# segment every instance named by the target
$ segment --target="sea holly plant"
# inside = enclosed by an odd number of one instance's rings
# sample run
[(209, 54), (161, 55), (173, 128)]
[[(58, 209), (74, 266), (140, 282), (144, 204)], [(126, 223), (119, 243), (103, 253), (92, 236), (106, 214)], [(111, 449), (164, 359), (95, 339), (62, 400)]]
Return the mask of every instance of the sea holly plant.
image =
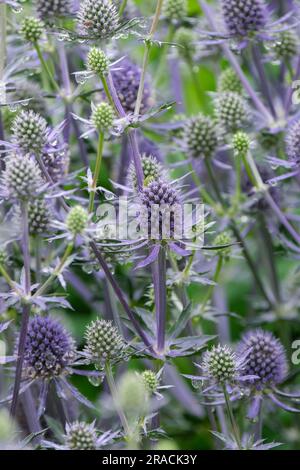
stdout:
[(298, 210), (300, 156), (299, 85), (299, 5), (297, 1), (234, 0), (214, 1), (156, 0), (152, 2), (106, 0), (0, 1), (0, 449), (110, 450), (191, 449), (270, 450), (274, 448), (299, 449), (300, 386), (299, 381), (299, 280), (300, 220)]

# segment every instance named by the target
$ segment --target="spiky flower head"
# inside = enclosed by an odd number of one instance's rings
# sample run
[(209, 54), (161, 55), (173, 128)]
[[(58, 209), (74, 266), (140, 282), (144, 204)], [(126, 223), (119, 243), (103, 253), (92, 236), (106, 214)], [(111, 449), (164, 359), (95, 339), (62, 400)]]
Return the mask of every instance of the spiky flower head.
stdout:
[(77, 205), (72, 208), (69, 213), (66, 220), (66, 224), (69, 232), (74, 236), (76, 236), (82, 234), (87, 227), (88, 223), (89, 216), (87, 211), (81, 206)]
[(101, 319), (97, 319), (87, 326), (85, 337), (86, 341), (85, 352), (97, 365), (103, 365), (108, 361), (114, 361), (121, 358), (125, 350), (125, 344), (123, 339), (116, 328), (112, 323), (112, 322)]
[(81, 3), (78, 15), (78, 22), (81, 32), (86, 36), (101, 39), (106, 39), (112, 37), (116, 31), (119, 25), (118, 14), (117, 10), (112, 0), (85, 0)]
[(38, 15), (42, 20), (47, 21), (51, 20), (55, 18), (58, 18), (70, 15), (72, 12), (73, 0), (35, 0), (36, 4), (36, 7)]
[(97, 446), (97, 434), (93, 423), (89, 424), (84, 422), (76, 421), (66, 425), (66, 431), (65, 442), (68, 449), (73, 450), (96, 450)]
[(114, 120), (114, 111), (111, 105), (105, 102), (103, 102), (98, 105), (94, 107), (93, 108), (92, 116), (91, 119), (94, 125), (99, 132), (103, 132), (104, 131), (109, 130), (112, 128)]
[(283, 60), (288, 60), (292, 58), (297, 55), (299, 48), (299, 40), (297, 35), (294, 30), (288, 29), (279, 33), (273, 48), (276, 58)]
[(289, 128), (286, 137), (286, 149), (289, 160), (299, 165), (300, 161), (300, 120), (298, 120)]
[[(114, 70), (112, 74), (117, 93), (120, 101), (126, 113), (134, 113), (141, 76), (141, 72), (138, 66), (127, 58), (125, 58), (119, 63), (118, 70)], [(151, 104), (151, 90), (148, 82), (146, 80), (144, 89), (141, 107), (141, 112), (145, 111)]]
[(149, 393), (153, 393), (156, 392), (159, 386), (159, 380), (157, 376), (153, 371), (149, 370), (145, 370), (141, 375), (143, 381)]
[(23, 110), (18, 114), (13, 123), (11, 131), (12, 131), (13, 137), (14, 142), (18, 145), (21, 150), (26, 153), (40, 153), (42, 150), (47, 140), (48, 130), (47, 122), (43, 117), (31, 110), (27, 111)]
[(183, 137), (187, 150), (190, 156), (194, 158), (208, 158), (212, 157), (218, 147), (219, 141), (218, 131), (217, 126), (215, 121), (209, 117), (200, 114), (195, 117), (191, 118), (186, 124), (184, 128), (184, 132)]
[(231, 245), (232, 243), (232, 238), (230, 233), (226, 231), (224, 231), (217, 235), (214, 241), (214, 246), (219, 247), (217, 246), (222, 247), (216, 251), (217, 255), (221, 256), (224, 258), (228, 259), (231, 253), (231, 246), (225, 246), (227, 245)]
[(6, 166), (4, 171), (2, 172), (1, 185), (4, 191), (8, 196), (22, 200), (27, 200), (36, 195), (37, 193), (44, 184), (40, 170), (36, 162), (31, 157), (29, 154), (23, 155), (16, 153), (11, 153), (6, 159)]
[[(161, 164), (154, 156), (150, 155), (143, 154), (141, 157), (142, 166), (144, 177), (144, 184), (146, 187), (150, 183), (159, 179), (166, 179), (166, 172)], [(138, 187), (135, 167), (133, 161), (130, 165), (128, 173), (128, 182), (130, 186), (135, 189)]]
[(176, 21), (184, 19), (187, 15), (187, 1), (185, 0), (165, 0), (163, 3), (163, 15), (164, 15), (166, 19), (171, 20), (177, 20)]
[(258, 31), (266, 25), (266, 6), (264, 0), (221, 0), (223, 16), (228, 31), (231, 35), (238, 36), (245, 36), (250, 33)]
[(42, 153), (42, 160), (49, 175), (52, 181), (56, 183), (62, 180), (66, 175), (68, 171), (70, 159), (69, 149), (66, 145), (62, 145), (57, 142), (48, 142)]
[[(38, 197), (28, 201), (28, 214), (29, 232), (31, 236), (35, 236), (40, 235), (46, 233), (49, 228), (50, 223), (51, 215), (49, 207), (44, 198)], [(15, 206), (15, 211), (14, 216), (17, 224), (20, 228), (22, 218), (21, 206)]]
[(158, 180), (151, 182), (148, 186), (144, 188), (140, 195), (142, 202), (147, 208), (151, 208), (151, 206), (155, 205), (162, 206), (166, 205), (168, 206), (172, 206), (179, 202), (179, 198), (177, 190), (169, 183), (165, 181)]
[(145, 384), (140, 375), (132, 371), (124, 373), (120, 379), (118, 383), (118, 400), (122, 409), (123, 409), (131, 425), (137, 426), (138, 419), (146, 415), (148, 411), (149, 407), (149, 393), (147, 388)]
[(215, 101), (215, 114), (216, 118), (226, 133), (227, 132), (232, 133), (237, 131), (248, 121), (249, 117), (249, 112), (246, 101), (240, 95), (230, 92), (222, 93), (218, 95)]
[(218, 92), (222, 93), (225, 92), (231, 92), (239, 94), (242, 94), (243, 90), (243, 87), (241, 83), (239, 78), (233, 69), (229, 68), (228, 68), (222, 72), (218, 80)]
[(96, 47), (92, 47), (89, 52), (87, 58), (87, 65), (88, 69), (97, 74), (101, 76), (103, 76), (107, 74), (109, 70), (109, 66), (110, 62), (106, 54), (100, 49)]
[(27, 17), (23, 20), (21, 28), (21, 33), (26, 41), (34, 43), (38, 41), (41, 37), (43, 33), (44, 29), (44, 23), (40, 20), (36, 18), (32, 17)]
[(238, 131), (233, 137), (232, 142), (234, 153), (238, 156), (245, 155), (248, 153), (250, 146), (250, 139), (248, 135), (244, 132), (242, 131)]
[(186, 56), (193, 57), (196, 51), (195, 41), (196, 41), (194, 29), (185, 27), (181, 27), (175, 32), (174, 42), (182, 46), (178, 48), (178, 53), (184, 56), (185, 57)]
[(201, 367), (205, 375), (213, 381), (220, 385), (222, 385), (228, 382), (233, 382), (236, 377), (238, 368), (237, 364), (237, 360), (234, 352), (227, 346), (218, 345), (213, 347), (210, 351), (205, 351), (202, 362)]
[(62, 374), (66, 371), (66, 367), (71, 364), (75, 357), (75, 353), (74, 342), (70, 335), (62, 324), (57, 320), (49, 316), (36, 316), (30, 320), (25, 344), (24, 365), (24, 372), (26, 377), (35, 378), (48, 378), (57, 376)]
[(285, 350), (280, 341), (271, 333), (261, 329), (257, 329), (248, 332), (243, 336), (241, 341), (238, 346), (237, 352), (242, 355), (248, 353), (245, 369), (245, 375), (251, 375), (259, 377), (252, 382), (257, 389), (264, 389), (281, 383), (284, 379), (287, 373), (288, 368)]

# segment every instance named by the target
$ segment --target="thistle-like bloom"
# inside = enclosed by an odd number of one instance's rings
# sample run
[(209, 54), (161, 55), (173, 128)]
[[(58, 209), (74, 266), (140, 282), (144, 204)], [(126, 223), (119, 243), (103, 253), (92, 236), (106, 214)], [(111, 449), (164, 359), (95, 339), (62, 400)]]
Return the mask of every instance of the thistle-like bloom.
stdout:
[(21, 31), (20, 31), (26, 41), (34, 43), (38, 41), (41, 37), (43, 35), (44, 27), (44, 23), (40, 20), (36, 18), (32, 17), (27, 17), (22, 21)]
[(115, 115), (114, 110), (111, 105), (105, 102), (103, 102), (98, 105), (92, 107), (93, 110), (91, 119), (93, 124), (95, 127), (99, 132), (103, 132), (111, 129), (113, 125)]
[(235, 93), (228, 92), (226, 93), (222, 93), (218, 95), (215, 101), (215, 115), (220, 125), (226, 133), (228, 132), (232, 133), (237, 131), (241, 128), (248, 122), (249, 118), (249, 112), (247, 104), (243, 97)]
[(58, 376), (64, 373), (65, 368), (74, 361), (75, 353), (75, 349), (74, 342), (67, 330), (56, 320), (48, 316), (47, 317), (35, 316), (29, 323), (28, 331), (26, 339), (24, 361), (24, 376), (27, 378), (45, 378)]
[(241, 82), (239, 78), (236, 74), (234, 70), (230, 68), (228, 68), (222, 72), (218, 80), (218, 92), (223, 93), (231, 92), (236, 93), (241, 95), (243, 92), (243, 87)]
[(97, 446), (97, 435), (94, 423), (90, 424), (83, 422), (76, 421), (75, 423), (67, 424), (66, 429), (66, 435), (65, 439), (66, 445), (70, 450), (96, 450)]
[(263, 0), (222, 0), (222, 5), (223, 17), (228, 31), (231, 35), (238, 36), (245, 36), (252, 32), (258, 31), (266, 25), (266, 6)]
[[(167, 178), (166, 171), (158, 160), (154, 156), (150, 155), (143, 154), (141, 157), (142, 166), (144, 177), (144, 182), (145, 186), (152, 182), (159, 180), (157, 179), (166, 180)], [(135, 166), (134, 166), (133, 161), (130, 165), (128, 173), (128, 186), (133, 188), (136, 190), (138, 186), (137, 181)]]
[(47, 141), (48, 134), (49, 132), (46, 120), (43, 117), (31, 110), (27, 111), (21, 111), (15, 119), (12, 125), (13, 140), (24, 153), (40, 153)]
[(187, 1), (185, 0), (165, 0), (163, 3), (163, 14), (166, 19), (171, 21), (173, 20), (177, 21), (182, 20), (187, 16)]
[(221, 256), (225, 259), (229, 259), (231, 253), (232, 237), (229, 231), (224, 231), (219, 234), (216, 237), (214, 241), (214, 246), (217, 247), (223, 247), (216, 251), (217, 256)]
[[(44, 198), (39, 197), (28, 201), (28, 216), (29, 232), (31, 236), (36, 236), (41, 235), (46, 233), (50, 227), (51, 213), (49, 206)], [(18, 224), (21, 222), (21, 208), (18, 206), (16, 206), (15, 211), (15, 216)]]
[(73, 0), (36, 0), (36, 7), (39, 18), (45, 21), (70, 15), (72, 13), (73, 5)]
[(82, 34), (87, 37), (102, 39), (107, 39), (112, 37), (118, 29), (119, 25), (118, 12), (112, 0), (85, 0), (81, 3), (78, 15), (78, 24)]
[[(126, 113), (133, 113), (135, 108), (137, 97), (141, 76), (141, 72), (138, 66), (133, 63), (127, 58), (126, 58), (121, 61), (117, 70), (112, 71), (112, 75), (115, 87), (120, 101)], [(143, 98), (141, 108), (141, 112), (147, 110), (151, 104), (151, 92), (150, 87), (148, 82), (146, 81), (144, 89)]]
[(110, 62), (107, 56), (101, 49), (94, 47), (92, 47), (89, 52), (88, 54), (87, 61), (87, 66), (89, 70), (95, 73), (100, 76), (103, 76), (108, 74)]
[(245, 155), (248, 153), (251, 144), (249, 136), (244, 132), (242, 131), (238, 131), (233, 137), (232, 141), (232, 145), (235, 155), (240, 156)]
[(236, 380), (238, 371), (238, 365), (237, 358), (235, 354), (229, 347), (225, 346), (217, 345), (219, 346), (214, 346), (211, 350), (204, 353), (203, 360), (201, 366), (201, 368), (205, 377), (221, 386), (226, 383), (232, 383)]
[(83, 233), (87, 227), (89, 218), (88, 212), (81, 206), (77, 206), (73, 207), (70, 211), (67, 217), (66, 224), (69, 231), (71, 235), (75, 237)]
[(6, 167), (1, 176), (1, 189), (4, 196), (21, 200), (27, 200), (37, 195), (41, 191), (44, 186), (44, 184), (40, 170), (36, 162), (28, 154), (24, 155), (17, 153), (11, 153), (6, 159)]
[(219, 142), (218, 128), (216, 122), (209, 117), (199, 114), (199, 115), (190, 119), (187, 123), (184, 128), (183, 138), (186, 149), (190, 156), (194, 158), (208, 158), (212, 157), (217, 149)]
[(153, 371), (149, 370), (145, 370), (141, 375), (143, 381), (149, 393), (153, 393), (157, 392), (159, 385), (159, 379), (155, 373)]
[(140, 375), (139, 375), (132, 371), (129, 371), (123, 374), (118, 383), (118, 400), (121, 406), (124, 411), (131, 426), (137, 427), (141, 418), (143, 418), (149, 411), (150, 402), (149, 401), (150, 395), (146, 386)]
[(290, 30), (283, 31), (279, 33), (278, 37), (273, 46), (274, 53), (276, 58), (280, 60), (290, 60), (298, 54), (299, 48), (299, 38), (294, 30), (288, 29)]
[(90, 359), (90, 361), (94, 362), (96, 366), (100, 367), (104, 366), (107, 361), (112, 362), (116, 362), (123, 359), (126, 346), (124, 341), (117, 329), (110, 321), (107, 321), (100, 319), (95, 320), (87, 328), (85, 333), (86, 345), (84, 351), (84, 355)]

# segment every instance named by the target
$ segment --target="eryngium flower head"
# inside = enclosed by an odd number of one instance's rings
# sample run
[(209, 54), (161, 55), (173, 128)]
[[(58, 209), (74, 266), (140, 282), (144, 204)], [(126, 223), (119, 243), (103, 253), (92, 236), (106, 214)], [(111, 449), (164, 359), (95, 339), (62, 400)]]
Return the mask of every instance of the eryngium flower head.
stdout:
[[(35, 236), (46, 233), (49, 227), (51, 215), (49, 207), (46, 202), (44, 198), (35, 198), (28, 201), (28, 214), (29, 232), (31, 236)], [(20, 206), (16, 206), (15, 211), (15, 217), (18, 224), (21, 224), (22, 217), (21, 208)]]
[(97, 74), (101, 76), (103, 76), (107, 74), (109, 70), (109, 60), (106, 54), (100, 49), (96, 47), (92, 47), (89, 52), (88, 54), (87, 61), (87, 65), (88, 69)]
[(226, 133), (227, 132), (235, 132), (241, 128), (248, 120), (249, 116), (249, 112), (246, 101), (239, 95), (236, 93), (228, 92), (219, 94), (215, 101), (215, 112), (216, 118)]
[(300, 163), (300, 120), (298, 120), (290, 127), (287, 133), (286, 140), (286, 149), (287, 155), (290, 161), (295, 163), (298, 164)]
[(70, 158), (68, 146), (62, 146), (56, 142), (53, 143), (48, 143), (47, 146), (43, 149), (42, 156), (42, 160), (49, 175), (54, 183), (56, 183), (60, 181), (64, 178), (68, 171)]
[(288, 369), (286, 355), (284, 348), (280, 341), (271, 333), (260, 329), (256, 329), (245, 334), (238, 346), (238, 354), (244, 354), (248, 352), (247, 360), (245, 368), (245, 375), (251, 375), (259, 377), (252, 382), (257, 389), (262, 389), (279, 384), (284, 380)]
[(106, 39), (112, 37), (116, 31), (119, 25), (117, 9), (111, 0), (85, 0), (81, 3), (78, 15), (78, 21), (79, 27), (83, 34), (86, 36), (102, 39)]
[[(214, 241), (214, 246), (218, 247), (224, 247), (217, 250), (216, 253), (218, 255), (228, 259), (231, 253), (232, 238), (230, 233), (226, 231), (224, 231), (217, 235)], [(231, 246), (226, 246), (226, 245), (230, 245)]]
[(236, 74), (234, 70), (230, 68), (228, 68), (222, 72), (219, 78), (218, 83), (218, 92), (224, 93), (225, 92), (231, 92), (239, 94), (242, 94), (243, 88), (239, 78)]
[(38, 41), (41, 37), (43, 33), (44, 29), (44, 23), (40, 20), (36, 18), (32, 17), (27, 17), (23, 20), (21, 28), (21, 33), (26, 41), (34, 43)]
[(82, 234), (86, 228), (88, 223), (88, 219), (89, 217), (88, 213), (83, 207), (78, 205), (78, 206), (73, 207), (70, 211), (67, 217), (66, 224), (69, 232), (74, 236), (76, 236)]
[(124, 410), (125, 414), (131, 425), (138, 426), (139, 418), (144, 417), (147, 413), (149, 409), (149, 393), (145, 384), (140, 375), (132, 371), (124, 373), (120, 379), (118, 383), (118, 400), (122, 409)]
[(153, 371), (149, 370), (145, 370), (141, 375), (143, 381), (149, 393), (153, 393), (156, 392), (159, 386), (159, 380), (157, 376)]
[(238, 368), (237, 361), (235, 354), (231, 349), (227, 346), (218, 345), (213, 347), (210, 351), (206, 351), (203, 357), (203, 361), (201, 365), (204, 375), (211, 379), (213, 381), (220, 385), (224, 384), (228, 382), (232, 382), (236, 377)]
[(283, 60), (288, 60), (292, 58), (297, 55), (299, 48), (299, 40), (297, 34), (292, 30), (290, 29), (285, 31), (278, 33), (278, 37), (273, 47), (276, 58)]
[(103, 365), (108, 361), (114, 361), (121, 358), (125, 349), (125, 344), (123, 339), (115, 326), (113, 326), (112, 322), (101, 319), (98, 319), (94, 321), (87, 327), (85, 335), (86, 341), (85, 352), (96, 364)]
[(188, 152), (191, 157), (195, 158), (208, 158), (212, 157), (216, 150), (218, 146), (218, 131), (217, 126), (215, 121), (209, 117), (199, 114), (199, 115), (190, 119), (186, 124), (184, 128), (184, 141)]
[(72, 13), (73, 0), (36, 0), (36, 7), (39, 18), (45, 21), (66, 16)]
[(179, 202), (179, 199), (177, 191), (170, 183), (163, 181), (160, 180), (151, 182), (146, 188), (145, 186), (140, 195), (142, 203), (149, 209), (154, 205), (162, 206), (166, 205), (168, 206), (172, 206)]
[[(143, 154), (141, 157), (142, 166), (144, 177), (144, 185), (146, 186), (150, 183), (159, 179), (166, 179), (166, 172), (161, 164), (154, 156), (150, 155)], [(133, 161), (130, 165), (128, 173), (128, 180), (129, 186), (135, 189), (138, 187), (135, 167)]]
[(245, 36), (252, 32), (258, 31), (266, 25), (266, 7), (263, 0), (222, 0), (222, 5), (223, 17), (228, 31), (231, 35), (238, 36)]
[(61, 323), (57, 320), (48, 316), (37, 316), (30, 320), (25, 344), (24, 365), (25, 376), (35, 378), (48, 378), (60, 375), (64, 372), (66, 367), (72, 362), (75, 356), (74, 342), (70, 335)]
[(163, 3), (163, 15), (169, 20), (180, 20), (184, 19), (187, 15), (187, 1), (185, 0), (165, 0)]
[[(141, 76), (141, 72), (138, 66), (130, 61), (128, 58), (123, 59), (118, 66), (118, 70), (114, 70), (112, 74), (117, 93), (120, 101), (126, 113), (133, 113), (135, 109), (136, 102)], [(141, 112), (145, 111), (151, 104), (151, 93), (150, 88), (147, 82), (145, 84), (141, 108)]]
[(233, 148), (234, 152), (238, 157), (242, 155), (246, 155), (248, 153), (250, 146), (250, 140), (248, 136), (245, 132), (241, 131), (239, 131), (233, 136), (232, 143)]
[(92, 116), (91, 119), (96, 129), (100, 132), (102, 132), (106, 130), (110, 130), (112, 128), (114, 119), (114, 111), (111, 105), (105, 102), (103, 102), (98, 105), (94, 107), (93, 108)]
[(22, 200), (27, 200), (36, 195), (37, 193), (44, 184), (40, 170), (36, 162), (28, 154), (24, 155), (17, 153), (13, 153), (8, 156), (6, 160), (6, 165), (5, 169), (2, 173), (1, 184), (3, 191), (10, 197)]
[(179, 44), (181, 47), (178, 48), (178, 53), (182, 55), (184, 57), (190, 59), (195, 54), (196, 50), (195, 41), (196, 43), (195, 31), (191, 28), (183, 27), (181, 27), (176, 31), (174, 39), (175, 43)]
[(97, 446), (97, 434), (93, 423), (89, 424), (84, 422), (77, 421), (66, 425), (66, 431), (65, 442), (69, 450), (95, 450)]
[(40, 153), (46, 142), (48, 133), (48, 129), (46, 120), (43, 117), (31, 110), (27, 111), (22, 110), (18, 115), (13, 122), (11, 131), (12, 131), (14, 141), (23, 152), (28, 153)]

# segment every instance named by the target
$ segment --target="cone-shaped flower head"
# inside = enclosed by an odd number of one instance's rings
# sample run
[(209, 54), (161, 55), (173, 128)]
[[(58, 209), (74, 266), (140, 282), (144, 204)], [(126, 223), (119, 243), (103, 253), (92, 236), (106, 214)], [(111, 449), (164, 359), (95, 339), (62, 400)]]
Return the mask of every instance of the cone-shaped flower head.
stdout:
[(27, 111), (21, 111), (15, 119), (12, 125), (12, 129), (13, 138), (14, 142), (18, 145), (21, 150), (26, 153), (30, 153), (30, 152), (39, 154), (42, 150), (47, 140), (48, 132), (48, 128), (46, 120), (43, 117), (31, 110)]
[(228, 32), (235, 36), (245, 36), (252, 32), (258, 31), (266, 25), (266, 6), (264, 0), (221, 0), (223, 16)]
[(93, 108), (92, 116), (91, 119), (94, 125), (99, 132), (103, 132), (111, 129), (113, 125), (114, 117), (115, 116), (114, 111), (111, 105), (105, 102), (103, 102)]
[(93, 423), (89, 424), (84, 422), (76, 421), (70, 424), (67, 424), (66, 428), (66, 432), (65, 441), (68, 449), (73, 450), (96, 450), (97, 444), (97, 434)]
[(78, 205), (79, 206), (74, 206), (70, 211), (67, 217), (66, 224), (69, 231), (73, 236), (76, 236), (82, 234), (86, 228), (88, 224), (88, 217), (89, 219), (88, 213), (83, 207)]
[(222, 93), (225, 92), (231, 92), (239, 94), (242, 94), (243, 88), (243, 87), (238, 77), (233, 69), (229, 68), (228, 68), (222, 72), (219, 78), (218, 83), (218, 92)]
[(300, 120), (298, 120), (291, 126), (287, 133), (286, 140), (286, 149), (289, 160), (298, 164), (300, 163)]
[(248, 136), (245, 132), (241, 131), (239, 131), (233, 136), (232, 143), (233, 148), (234, 152), (237, 156), (245, 155), (248, 153), (250, 146), (250, 140)]
[(279, 33), (275, 43), (273, 47), (275, 55), (279, 60), (288, 60), (292, 58), (297, 55), (299, 48), (299, 40), (297, 35), (294, 30), (288, 29), (290, 30), (283, 31)]
[(26, 41), (31, 42), (33, 43), (38, 41), (41, 37), (43, 33), (44, 29), (44, 23), (40, 20), (36, 18), (32, 17), (27, 17), (23, 20), (21, 28), (21, 33)]
[(35, 0), (37, 12), (39, 17), (40, 18), (45, 21), (66, 16), (72, 13), (73, 0)]
[[(113, 71), (112, 74), (117, 93), (120, 101), (126, 113), (134, 113), (138, 92), (141, 76), (141, 72), (138, 66), (130, 61), (127, 57), (118, 64), (118, 70)], [(151, 93), (149, 85), (146, 80), (144, 91), (141, 108), (141, 112), (145, 111), (151, 104)]]
[(239, 130), (248, 121), (249, 117), (249, 112), (246, 101), (240, 95), (230, 92), (219, 94), (215, 101), (215, 115), (217, 120), (224, 130), (226, 132), (235, 132)]
[(87, 327), (85, 335), (86, 341), (85, 352), (97, 365), (104, 365), (108, 361), (114, 361), (120, 359), (125, 349), (125, 344), (123, 339), (116, 328), (110, 321), (107, 321), (100, 319), (94, 321)]
[(279, 384), (284, 380), (287, 372), (287, 363), (286, 354), (283, 346), (279, 340), (271, 333), (260, 329), (256, 329), (245, 334), (238, 346), (238, 354), (244, 354), (249, 352), (245, 368), (245, 375), (254, 375), (259, 377), (259, 379), (254, 380), (253, 384), (258, 389), (262, 389)]
[(112, 0), (85, 0), (81, 3), (78, 15), (78, 21), (81, 32), (86, 36), (102, 39), (106, 39), (112, 37), (116, 31), (119, 25), (117, 10)]
[[(161, 164), (154, 156), (150, 155), (143, 154), (141, 157), (142, 166), (144, 177), (144, 184), (146, 187), (149, 183), (159, 180), (157, 179), (161, 179), (166, 180), (166, 172)], [(135, 189), (138, 187), (135, 167), (133, 161), (130, 165), (128, 173), (128, 182), (130, 186)]]
[(110, 62), (106, 54), (100, 49), (96, 47), (92, 47), (89, 52), (88, 54), (87, 61), (87, 65), (88, 69), (101, 76), (103, 76), (107, 74), (109, 70), (109, 66)]
[(196, 43), (195, 31), (191, 28), (183, 27), (179, 27), (175, 34), (174, 41), (174, 42), (180, 45), (182, 47), (178, 48), (178, 53), (182, 55), (184, 57), (189, 59), (192, 58), (196, 51), (195, 41)]
[(145, 370), (141, 375), (143, 381), (149, 393), (153, 393), (157, 391), (157, 389), (159, 386), (159, 380), (157, 376), (154, 372), (150, 370)]
[(205, 375), (213, 381), (220, 385), (224, 384), (227, 382), (233, 382), (236, 377), (238, 369), (237, 360), (234, 352), (227, 346), (218, 345), (213, 347), (210, 351), (206, 351), (203, 356), (201, 367)]
[[(48, 205), (44, 199), (39, 197), (28, 201), (28, 214), (29, 232), (31, 236), (35, 236), (46, 233), (49, 227), (51, 218), (51, 213)], [(15, 215), (17, 223), (21, 223), (22, 216), (20, 207), (16, 205), (15, 211)]]
[(2, 172), (1, 183), (2, 188), (7, 195), (12, 198), (16, 198), (20, 200), (27, 200), (36, 195), (38, 191), (44, 184), (40, 170), (36, 162), (28, 154), (24, 155), (17, 153), (13, 153), (8, 156), (6, 160), (6, 169)]
[(169, 20), (183, 20), (187, 15), (187, 0), (165, 0), (163, 3), (163, 16)]
[(208, 158), (212, 157), (216, 150), (219, 142), (218, 129), (215, 121), (209, 117), (200, 114), (192, 118), (185, 124), (183, 136), (186, 147), (188, 154), (194, 158)]
[(216, 251), (216, 254), (226, 259), (230, 257), (231, 251), (231, 246), (225, 246), (227, 245), (231, 245), (232, 243), (232, 239), (231, 235), (228, 231), (224, 231), (219, 234), (216, 237), (214, 241), (214, 246), (224, 247)]
[(25, 344), (24, 369), (26, 377), (37, 378), (35, 377), (47, 378), (57, 376), (63, 373), (65, 369), (73, 360), (75, 356), (74, 349), (74, 342), (70, 335), (61, 323), (57, 320), (48, 316), (36, 316), (30, 320)]

